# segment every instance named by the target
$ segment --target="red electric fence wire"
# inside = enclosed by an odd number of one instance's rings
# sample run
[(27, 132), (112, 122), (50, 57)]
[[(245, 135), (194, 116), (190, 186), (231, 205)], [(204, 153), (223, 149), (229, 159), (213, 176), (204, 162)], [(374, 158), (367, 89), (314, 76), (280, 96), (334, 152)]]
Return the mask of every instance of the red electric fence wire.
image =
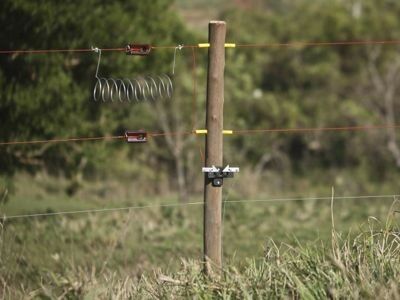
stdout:
[[(78, 53), (93, 52), (93, 48), (84, 48), (80, 49), (51, 49), (31, 50), (0, 50), (0, 54), (41, 54), (62, 53)], [(101, 48), (102, 51), (114, 52), (121, 51), (125, 51), (125, 48)]]
[(84, 137), (70, 138), (58, 139), (42, 140), (22, 141), (20, 141), (0, 142), (0, 146), (7, 145), (19, 145), (26, 144), (26, 145), (30, 144), (34, 144), (55, 143), (72, 142), (89, 141), (110, 140), (120, 139), (124, 139), (126, 137), (124, 136), (102, 136), (100, 137)]
[[(151, 46), (152, 49), (174, 49), (178, 46)], [(181, 48), (198, 48), (198, 45), (180, 45)]]
[[(304, 128), (285, 128), (263, 129), (253, 129), (233, 130), (232, 133), (239, 135), (247, 135), (261, 133), (291, 133), (314, 132), (323, 131), (327, 132), (352, 131), (366, 131), (370, 130), (393, 129), (400, 129), (400, 125), (371, 125), (369, 126), (358, 126), (336, 127), (326, 127)], [(121, 136), (112, 136), (90, 137), (64, 138), (66, 139), (35, 140), (31, 141), (20, 141), (0, 142), (0, 146), (13, 145), (32, 144), (55, 143), (68, 142), (91, 141), (125, 139), (125, 136), (119, 135)], [(194, 135), (197, 133), (194, 131), (183, 131), (181, 132), (152, 132), (148, 133), (148, 137), (154, 137), (177, 136), (179, 135), (184, 136)]]
[(197, 143), (198, 145), (200, 157), (202, 165), (203, 166), (205, 166), (205, 156), (202, 149), (203, 149), (203, 147), (199, 138), (196, 138)]
[(363, 131), (383, 129), (396, 129), (400, 128), (400, 125), (371, 125), (369, 126), (357, 126), (335, 127), (331, 127), (309, 128), (284, 128), (266, 129), (234, 130), (232, 134), (247, 134), (268, 133), (281, 132), (285, 133), (308, 132), (313, 132), (324, 131), (326, 132), (331, 131), (335, 132), (342, 131)]
[[(311, 41), (301, 41), (281, 43), (271, 43), (249, 44), (236, 44), (236, 48), (263, 48), (286, 47), (302, 47), (325, 46), (345, 46), (368, 45), (400, 45), (400, 40), (354, 40), (350, 41), (329, 41), (325, 42)], [(23, 50), (19, 49), (11, 50), (0, 50), (0, 54), (39, 54), (62, 53), (80, 53), (91, 52), (94, 50), (91, 48), (81, 48), (79, 49), (42, 49), (38, 50), (30, 49)], [(166, 45), (168, 46), (151, 46), (152, 49), (174, 49), (178, 46), (174, 45), (172, 46)], [(117, 47), (119, 48), (101, 48), (102, 51), (125, 51), (125, 48)], [(199, 45), (182, 45), (181, 48), (200, 48)]]
[(196, 49), (194, 48), (192, 48), (192, 69), (193, 83), (193, 87), (192, 106), (192, 129), (194, 130), (196, 126), (197, 120), (197, 107), (196, 103), (197, 93), (197, 89), (196, 70)]
[(367, 45), (400, 45), (400, 40), (361, 40), (357, 41), (346, 41), (316, 42), (302, 41), (282, 43), (275, 43), (253, 44), (237, 44), (236, 47), (241, 48), (263, 48), (286, 47), (297, 47), (328, 46), (344, 46)]
[[(91, 137), (87, 137), (65, 138), (61, 138), (44, 140), (22, 141), (18, 141), (0, 142), (0, 146), (13, 145), (21, 145), (25, 144), (26, 145), (33, 144), (56, 143), (74, 142), (89, 141), (98, 141), (102, 140), (106, 141), (122, 139), (126, 139), (126, 135), (120, 135), (118, 136), (109, 136)], [(174, 136), (179, 135), (191, 135), (193, 132), (156, 132), (152, 133), (149, 133), (148, 136), (151, 137)]]
[(183, 131), (181, 132), (151, 132), (147, 135), (150, 137), (155, 137), (172, 136), (176, 136), (180, 135), (183, 136), (188, 135), (192, 135), (193, 133), (193, 131)]
[[(76, 49), (42, 49), (36, 50), (32, 49), (20, 50), (21, 49), (13, 50), (0, 50), (0, 54), (40, 54), (63, 53), (77, 53), (94, 52), (93, 48), (80, 48)], [(102, 50), (100, 51), (107, 52), (121, 52), (126, 50), (125, 46), (124, 48), (118, 47), (120, 48), (98, 48)], [(151, 46), (152, 49), (174, 49), (177, 47), (175, 46)], [(197, 45), (182, 45), (181, 48), (196, 48), (199, 46)]]

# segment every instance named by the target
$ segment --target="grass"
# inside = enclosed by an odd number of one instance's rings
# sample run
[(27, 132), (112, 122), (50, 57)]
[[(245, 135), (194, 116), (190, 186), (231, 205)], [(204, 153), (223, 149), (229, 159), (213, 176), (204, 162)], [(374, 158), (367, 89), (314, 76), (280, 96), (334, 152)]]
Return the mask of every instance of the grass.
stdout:
[(50, 299), (58, 298), (77, 299), (181, 299), (189, 298), (208, 299), (264, 299), (275, 298), (314, 299), (328, 298), (337, 299), (345, 298), (362, 299), (400, 299), (400, 238), (398, 227), (394, 227), (393, 218), (391, 213), (383, 227), (372, 219), (361, 232), (353, 237), (342, 238), (337, 232), (332, 231), (331, 244), (317, 243), (306, 246), (299, 244), (294, 246), (283, 243), (277, 244), (270, 239), (265, 245), (263, 255), (256, 259), (239, 260), (235, 258), (226, 263), (220, 277), (205, 277), (202, 272), (202, 262), (181, 260), (179, 270), (164, 272), (158, 269), (153, 274), (123, 275), (117, 273), (110, 267), (81, 266), (77, 264), (70, 265), (58, 270), (49, 270), (41, 273), (41, 281), (36, 288), (18, 290), (8, 283), (8, 279), (2, 271), (3, 294), (6, 298), (20, 297)]
[[(202, 239), (202, 206), (172, 207), (159, 207), (127, 211), (9, 220), (1, 224), (0, 245), (0, 293), (5, 299), (26, 298), (53, 299), (59, 297), (71, 299), (181, 298), (194, 297), (205, 299), (216, 298), (332, 298), (373, 298), (374, 294), (396, 299), (399, 291), (399, 243), (398, 216), (391, 207), (394, 199), (362, 199), (358, 200), (336, 200), (333, 211), (329, 201), (306, 201), (261, 203), (227, 203), (224, 210), (223, 251), (225, 266), (221, 279), (205, 279), (201, 273)], [(175, 196), (145, 198), (138, 196), (126, 198), (121, 190), (107, 187), (112, 196), (97, 192), (97, 185), (85, 187), (74, 197), (69, 197), (64, 193), (66, 183), (47, 178), (20, 177), (18, 186), (30, 188), (19, 188), (9, 202), (1, 208), (2, 213), (11, 214), (80, 209), (176, 202)], [(227, 186), (226, 201), (245, 199)], [(335, 227), (332, 235), (332, 211), (335, 221)], [(98, 184), (98, 189), (104, 189), (104, 184)], [(195, 197), (192, 201), (201, 201)]]

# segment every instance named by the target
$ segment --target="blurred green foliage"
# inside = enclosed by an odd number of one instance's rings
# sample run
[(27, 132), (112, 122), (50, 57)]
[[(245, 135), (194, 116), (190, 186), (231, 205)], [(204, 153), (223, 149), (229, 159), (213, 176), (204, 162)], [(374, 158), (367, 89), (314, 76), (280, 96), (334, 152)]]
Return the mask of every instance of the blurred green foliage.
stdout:
[[(238, 129), (275, 128), (336, 127), (392, 123), (387, 115), (397, 115), (400, 109), (397, 101), (388, 106), (385, 101), (386, 92), (390, 90), (396, 95), (399, 86), (396, 75), (390, 79), (391, 72), (398, 74), (399, 70), (394, 67), (399, 58), (398, 47), (377, 45), (359, 46), (310, 47), (299, 45), (291, 47), (241, 48), (228, 53), (226, 81), (226, 100), (227, 106), (225, 115), (226, 127)], [(228, 40), (241, 44), (260, 44), (310, 41), (314, 42), (380, 40), (397, 39), (400, 35), (398, 15), (400, 4), (393, 1), (304, 1), (266, 1), (253, 7), (242, 10), (228, 8), (220, 17), (228, 22)], [(239, 160), (256, 164), (260, 162), (265, 154), (270, 154), (269, 162), (280, 161), (274, 165), (283, 165), (300, 174), (313, 168), (322, 169), (349, 167), (360, 167), (380, 180), (384, 179), (386, 175), (397, 171), (392, 167), (396, 161), (386, 146), (389, 133), (384, 130), (365, 133), (330, 133), (318, 132), (306, 134), (271, 134), (267, 136), (235, 137), (232, 153), (240, 152)], [(382, 81), (383, 89), (379, 91), (374, 83), (375, 77)], [(393, 140), (397, 143), (398, 134)]]
[[(98, 54), (88, 53), (86, 54), (73, 54), (1, 55), (0, 60), (0, 115), (1, 123), (0, 134), (2, 141), (21, 140), (50, 139), (56, 137), (110, 135), (123, 133), (121, 129), (128, 128), (128, 122), (134, 126), (145, 126), (151, 123), (149, 116), (143, 109), (125, 105), (101, 105), (92, 103), (91, 94)], [(175, 44), (179, 41), (190, 40), (191, 35), (186, 31), (177, 15), (171, 8), (171, 2), (164, 0), (152, 1), (150, 10), (146, 1), (115, 1), (108, 3), (101, 1), (70, 1), (63, 3), (56, 1), (43, 1), (39, 3), (28, 1), (7, 1), (0, 3), (0, 25), (2, 29), (0, 36), (0, 49), (48, 49), (89, 48), (93, 46), (101, 48), (123, 47), (130, 42), (139, 42), (163, 45)], [(119, 149), (113, 145), (96, 147), (91, 145), (75, 144), (63, 144), (38, 147), (1, 147), (0, 152), (1, 173), (11, 173), (20, 168), (34, 171), (44, 167), (55, 173), (71, 174), (86, 158), (85, 168), (89, 170), (104, 163), (104, 159)], [(100, 74), (120, 76), (169, 72), (172, 60), (172, 52), (159, 52), (147, 58), (128, 57), (120, 53), (103, 53), (100, 69)]]

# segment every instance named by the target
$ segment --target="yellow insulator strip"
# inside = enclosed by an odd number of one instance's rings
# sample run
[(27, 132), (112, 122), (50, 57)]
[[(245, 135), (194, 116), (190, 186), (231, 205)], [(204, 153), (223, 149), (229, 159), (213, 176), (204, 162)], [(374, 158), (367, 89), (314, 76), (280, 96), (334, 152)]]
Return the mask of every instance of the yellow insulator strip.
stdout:
[(196, 132), (194, 133), (199, 134), (207, 134), (207, 129), (199, 129), (194, 131)]
[(225, 48), (235, 48), (236, 46), (236, 44), (234, 43), (225, 43)]
[[(210, 43), (199, 43), (198, 46), (200, 48), (208, 48), (210, 47)], [(225, 43), (225, 48), (235, 48), (236, 46), (236, 44), (234, 43)]]
[(210, 43), (199, 43), (198, 46), (200, 48), (209, 48), (210, 47)]
[[(198, 129), (193, 132), (196, 134), (207, 134), (208, 130), (207, 132), (207, 129)], [(233, 130), (224, 130), (221, 132), (225, 135), (231, 135), (233, 134)]]

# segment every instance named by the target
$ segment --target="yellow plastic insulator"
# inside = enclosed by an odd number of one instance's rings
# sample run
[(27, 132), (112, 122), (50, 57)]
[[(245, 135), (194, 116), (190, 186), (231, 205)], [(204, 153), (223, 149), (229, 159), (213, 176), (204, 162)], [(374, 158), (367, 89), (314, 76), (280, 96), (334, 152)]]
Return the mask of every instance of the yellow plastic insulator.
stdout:
[(194, 133), (199, 134), (207, 134), (207, 129), (199, 129), (194, 131), (196, 132)]
[(199, 43), (198, 46), (200, 48), (209, 48), (210, 47), (210, 43)]
[(233, 130), (223, 130), (223, 134), (226, 135), (232, 135), (233, 134)]
[(236, 46), (236, 44), (234, 43), (225, 43), (225, 48), (235, 48)]
[[(210, 43), (199, 43), (198, 46), (200, 48), (208, 48), (210, 47)], [(234, 43), (225, 43), (225, 48), (235, 48), (236, 46), (236, 44)]]
[[(208, 130), (207, 132), (207, 129), (197, 129), (199, 130), (195, 130), (195, 134), (207, 134)], [(223, 133), (225, 135), (231, 135), (233, 134), (233, 130), (223, 130), (222, 134)]]

